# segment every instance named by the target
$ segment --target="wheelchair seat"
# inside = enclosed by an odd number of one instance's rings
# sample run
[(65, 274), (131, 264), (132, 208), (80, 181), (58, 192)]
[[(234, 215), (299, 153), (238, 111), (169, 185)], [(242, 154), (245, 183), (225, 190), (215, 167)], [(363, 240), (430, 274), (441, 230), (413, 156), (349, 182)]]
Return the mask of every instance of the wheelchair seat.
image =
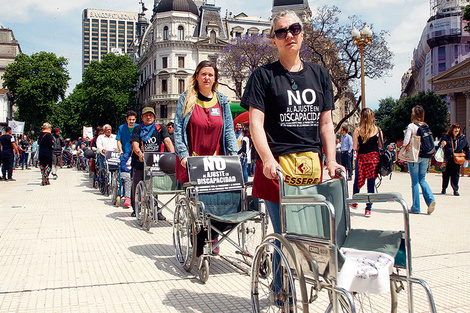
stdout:
[(206, 213), (208, 217), (221, 222), (238, 224), (250, 219), (252, 219), (262, 214), (258, 211), (242, 210), (242, 200), (241, 191), (231, 191), (227, 192), (204, 194), (199, 195), (199, 200), (204, 203)]

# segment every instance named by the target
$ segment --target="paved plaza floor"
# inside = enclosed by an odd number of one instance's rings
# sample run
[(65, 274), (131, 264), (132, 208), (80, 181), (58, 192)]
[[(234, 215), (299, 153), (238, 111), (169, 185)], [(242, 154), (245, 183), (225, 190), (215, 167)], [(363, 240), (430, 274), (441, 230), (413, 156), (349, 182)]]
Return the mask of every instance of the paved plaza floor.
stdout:
[[(71, 169), (60, 169), (58, 180), (51, 180), (51, 186), (40, 186), (40, 171), (34, 168), (30, 170), (14, 170), (15, 182), (0, 182), (0, 312), (251, 312), (249, 275), (245, 274), (249, 269), (231, 247), (221, 245), (221, 254), (232, 263), (215, 257), (211, 264), (209, 281), (204, 285), (197, 279), (195, 269), (190, 274), (184, 271), (174, 257), (171, 225), (167, 222), (160, 222), (148, 231), (141, 229), (130, 215), (131, 210), (113, 206), (109, 197), (102, 196), (97, 189), (93, 189), (86, 173)], [(460, 197), (452, 196), (449, 187), (447, 195), (440, 195), (441, 174), (428, 174), (427, 179), (438, 203), (432, 215), (410, 215), (414, 276), (427, 280), (433, 292), (438, 312), (470, 312), (470, 177), (460, 178)], [(351, 212), (353, 226), (381, 229), (397, 229), (403, 224), (399, 205), (386, 203), (374, 205), (371, 219), (364, 218), (364, 205)], [(411, 202), (410, 174), (395, 172), (390, 180), (385, 177), (379, 190), (401, 192), (407, 204)], [(415, 287), (416, 312), (428, 312), (423, 293)], [(169, 220), (172, 212), (164, 211)], [(407, 312), (401, 306), (399, 312)], [(314, 304), (311, 311), (317, 311)], [(422, 212), (427, 210), (422, 204)]]

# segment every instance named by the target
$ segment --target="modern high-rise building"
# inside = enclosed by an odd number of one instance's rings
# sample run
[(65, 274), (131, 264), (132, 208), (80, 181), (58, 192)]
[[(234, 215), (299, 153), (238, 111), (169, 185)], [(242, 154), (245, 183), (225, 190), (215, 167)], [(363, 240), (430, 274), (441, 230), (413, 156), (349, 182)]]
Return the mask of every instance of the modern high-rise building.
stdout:
[(134, 41), (136, 35), (138, 18), (138, 13), (111, 11), (106, 10), (84, 9), (82, 21), (82, 57), (83, 71), (87, 68), (91, 61), (100, 61), (103, 55), (111, 52), (121, 54), (128, 54), (129, 45)]

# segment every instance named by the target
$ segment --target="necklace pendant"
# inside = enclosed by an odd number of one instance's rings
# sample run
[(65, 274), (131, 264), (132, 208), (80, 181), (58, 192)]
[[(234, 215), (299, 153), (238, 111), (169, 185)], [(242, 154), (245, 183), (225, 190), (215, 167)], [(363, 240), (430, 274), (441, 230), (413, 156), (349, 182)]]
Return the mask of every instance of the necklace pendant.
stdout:
[(291, 89), (294, 91), (296, 91), (298, 88), (297, 84), (295, 82), (291, 85)]

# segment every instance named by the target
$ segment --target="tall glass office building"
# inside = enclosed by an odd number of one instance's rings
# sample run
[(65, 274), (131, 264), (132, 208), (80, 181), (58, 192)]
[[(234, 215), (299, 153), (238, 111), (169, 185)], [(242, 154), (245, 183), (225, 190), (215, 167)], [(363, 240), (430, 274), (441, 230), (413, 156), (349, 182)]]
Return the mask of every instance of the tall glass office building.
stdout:
[(135, 40), (138, 18), (138, 13), (123, 12), (89, 9), (84, 9), (82, 21), (82, 57), (83, 71), (87, 68), (92, 60), (100, 61), (103, 55), (112, 52), (122, 54), (129, 54), (129, 45)]

